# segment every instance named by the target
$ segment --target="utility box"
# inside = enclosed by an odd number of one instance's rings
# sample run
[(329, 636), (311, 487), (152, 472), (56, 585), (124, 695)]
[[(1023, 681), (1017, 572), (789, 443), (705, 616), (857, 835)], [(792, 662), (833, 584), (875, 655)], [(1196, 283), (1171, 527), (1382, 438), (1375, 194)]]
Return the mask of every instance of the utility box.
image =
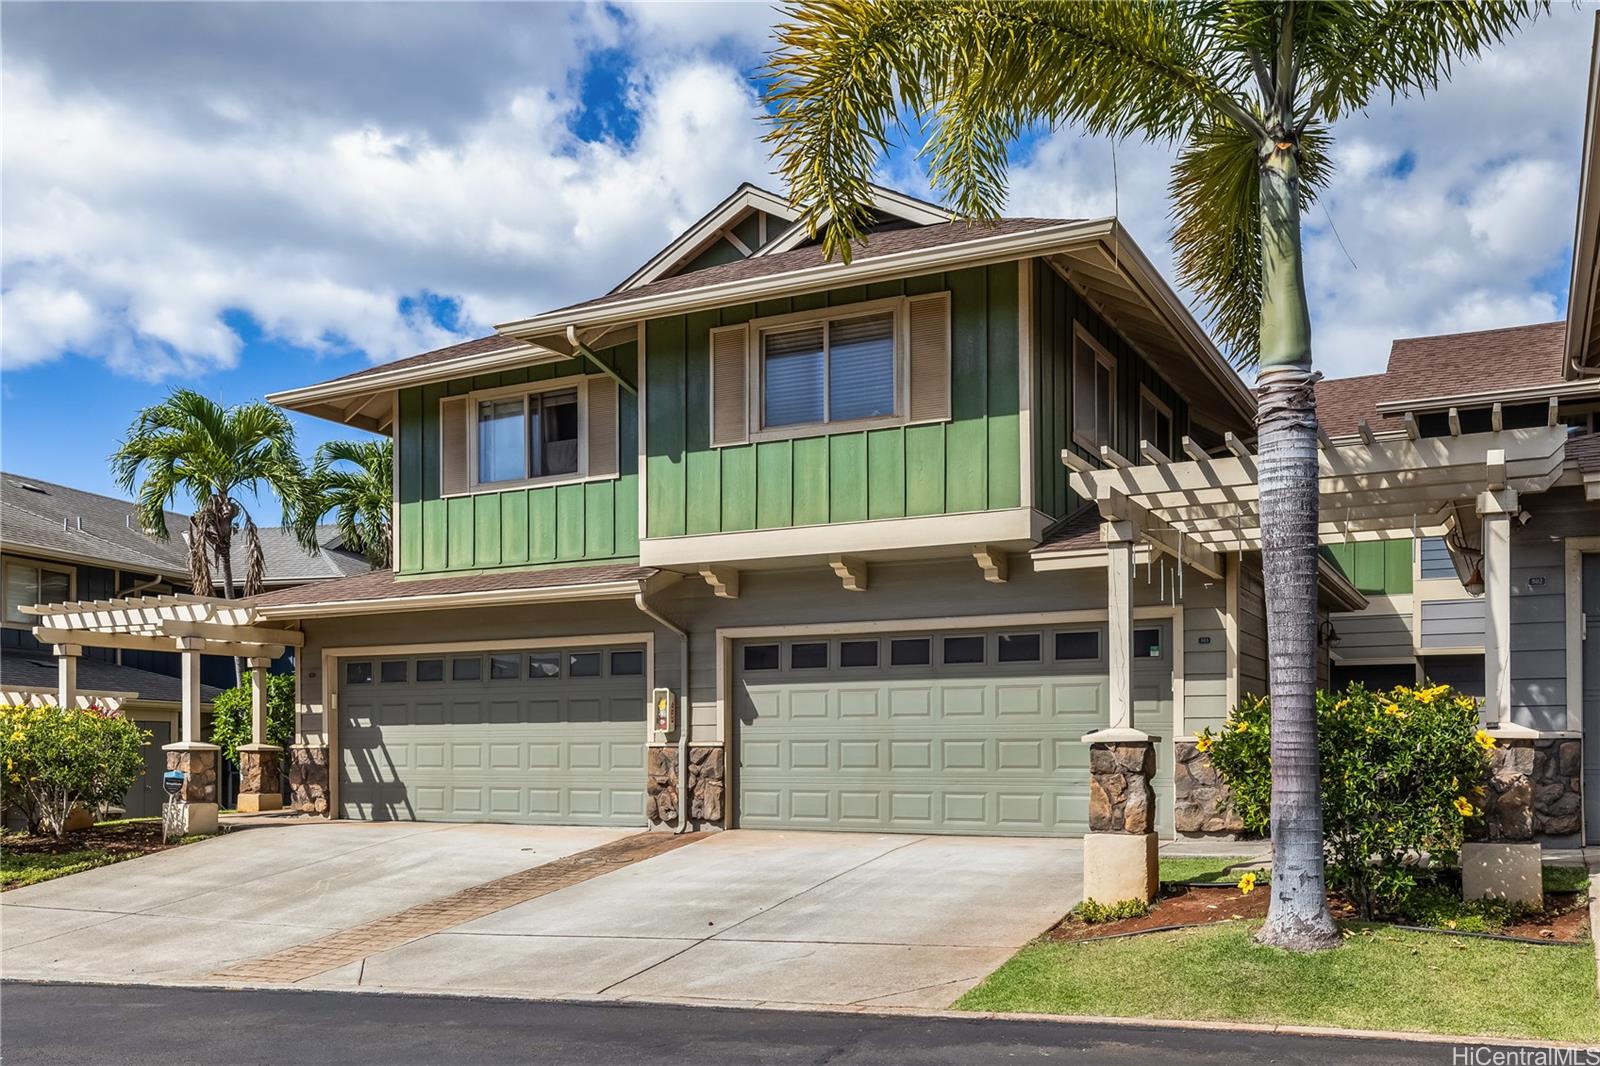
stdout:
[(675, 694), (670, 688), (661, 687), (653, 690), (652, 697), (653, 719), (653, 727), (655, 731), (663, 733), (673, 732), (677, 726), (677, 700)]

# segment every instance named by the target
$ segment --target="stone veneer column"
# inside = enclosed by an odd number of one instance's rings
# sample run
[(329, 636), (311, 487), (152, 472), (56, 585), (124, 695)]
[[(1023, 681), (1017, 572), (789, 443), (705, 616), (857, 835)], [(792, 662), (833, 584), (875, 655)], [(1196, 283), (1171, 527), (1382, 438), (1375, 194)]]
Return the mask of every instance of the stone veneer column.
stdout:
[(1128, 899), (1151, 900), (1158, 890), (1158, 839), (1155, 830), (1156, 801), (1152, 783), (1155, 773), (1155, 739), (1132, 729), (1107, 729), (1084, 737), (1090, 744), (1089, 832), (1084, 841), (1084, 897), (1107, 905)]
[(175, 642), (181, 656), (181, 740), (165, 747), (168, 769), (184, 772), (185, 781), (176, 799), (180, 808), (179, 831), (184, 834), (206, 834), (216, 832), (218, 827), (217, 778), (220, 750), (218, 746), (200, 740), (201, 709), (200, 656), (205, 642), (198, 638), (178, 637)]
[(1534, 794), (1535, 744), (1532, 739), (1499, 737), (1491, 756), (1489, 776), (1480, 802), (1485, 815), (1480, 839), (1464, 842), (1461, 859), (1464, 897), (1468, 899), (1488, 898), (1503, 899), (1535, 907), (1542, 906), (1542, 845), (1535, 841)]
[[(724, 819), (725, 753), (722, 745), (690, 744), (688, 755), (688, 818), (692, 829), (721, 828)], [(644, 812), (651, 827), (674, 826), (679, 824), (678, 797), (678, 751), (675, 745), (658, 745), (647, 748), (647, 789)]]
[(306, 743), (295, 743), (288, 748), (291, 801), (293, 809), (301, 813), (323, 815), (331, 814), (329, 787), (329, 752), (326, 744)]
[(251, 674), (252, 696), (251, 718), (252, 728), (252, 742), (238, 748), (241, 782), (237, 805), (241, 812), (255, 812), (279, 810), (283, 807), (280, 771), (283, 749), (266, 742), (268, 707), (267, 670), (272, 660), (264, 657), (253, 657), (246, 660)]

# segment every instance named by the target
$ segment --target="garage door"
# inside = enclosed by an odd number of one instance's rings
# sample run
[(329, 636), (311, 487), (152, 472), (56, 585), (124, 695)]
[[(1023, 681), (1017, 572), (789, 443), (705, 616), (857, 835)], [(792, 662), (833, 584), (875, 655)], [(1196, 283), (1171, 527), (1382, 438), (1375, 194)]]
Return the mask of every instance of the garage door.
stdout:
[[(1104, 626), (994, 631), (964, 631), (742, 641), (734, 649), (736, 727), (738, 731), (737, 822), (743, 826), (1030, 835), (1077, 835), (1087, 831), (1088, 749), (1079, 738), (1109, 721)], [(1135, 666), (1136, 722), (1171, 721), (1171, 670), (1164, 626), (1140, 629)]]
[(340, 660), (340, 802), (346, 817), (379, 820), (489, 821), (546, 824), (639, 825), (644, 823), (645, 649), (637, 646), (521, 650)]

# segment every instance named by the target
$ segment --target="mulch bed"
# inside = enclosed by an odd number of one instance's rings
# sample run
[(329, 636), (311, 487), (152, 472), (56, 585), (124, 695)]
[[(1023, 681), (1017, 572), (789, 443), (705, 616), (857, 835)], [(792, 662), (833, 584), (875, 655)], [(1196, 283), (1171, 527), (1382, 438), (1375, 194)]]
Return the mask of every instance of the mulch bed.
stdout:
[[(1271, 901), (1270, 883), (1263, 883), (1247, 895), (1232, 885), (1202, 888), (1163, 884), (1161, 895), (1151, 903), (1147, 915), (1090, 925), (1068, 915), (1043, 936), (1050, 941), (1069, 942), (1132, 934), (1175, 927), (1265, 918)], [(1587, 941), (1587, 897), (1580, 893), (1548, 893), (1545, 912), (1524, 917), (1502, 929), (1497, 935), (1559, 943), (1578, 943)], [(1351, 921), (1357, 918), (1355, 907), (1338, 897), (1330, 897), (1330, 907), (1336, 920)]]
[(141, 855), (163, 850), (176, 844), (162, 844), (162, 824), (158, 819), (117, 825), (99, 826), (68, 833), (61, 839), (51, 836), (35, 836), (24, 833), (7, 833), (0, 842), (0, 850), (18, 854), (61, 854), (85, 850), (101, 850), (119, 855)]

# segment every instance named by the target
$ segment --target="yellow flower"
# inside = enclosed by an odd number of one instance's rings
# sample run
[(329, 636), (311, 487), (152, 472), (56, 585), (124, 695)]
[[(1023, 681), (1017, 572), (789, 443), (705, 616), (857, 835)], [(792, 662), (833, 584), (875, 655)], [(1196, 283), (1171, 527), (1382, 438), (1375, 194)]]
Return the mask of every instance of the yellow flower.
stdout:
[(1475, 813), (1475, 809), (1472, 803), (1464, 797), (1459, 797), (1453, 802), (1456, 809), (1463, 817), (1470, 817)]
[(1347, 697), (1338, 701), (1335, 705), (1335, 710), (1341, 710), (1347, 707), (1350, 701)]
[(1496, 745), (1495, 738), (1484, 729), (1480, 729), (1475, 733), (1474, 740), (1483, 750), (1488, 751), (1493, 750)]
[(1242, 720), (1236, 724), (1235, 731), (1238, 733), (1245, 733), (1248, 729), (1248, 723)]
[(1252, 871), (1243, 875), (1238, 883), (1238, 887), (1242, 894), (1247, 894), (1255, 889), (1256, 885), (1256, 876)]
[(1201, 753), (1205, 753), (1212, 749), (1213, 741), (1211, 737), (1207, 735), (1203, 735), (1197, 738), (1195, 746), (1197, 751)]

